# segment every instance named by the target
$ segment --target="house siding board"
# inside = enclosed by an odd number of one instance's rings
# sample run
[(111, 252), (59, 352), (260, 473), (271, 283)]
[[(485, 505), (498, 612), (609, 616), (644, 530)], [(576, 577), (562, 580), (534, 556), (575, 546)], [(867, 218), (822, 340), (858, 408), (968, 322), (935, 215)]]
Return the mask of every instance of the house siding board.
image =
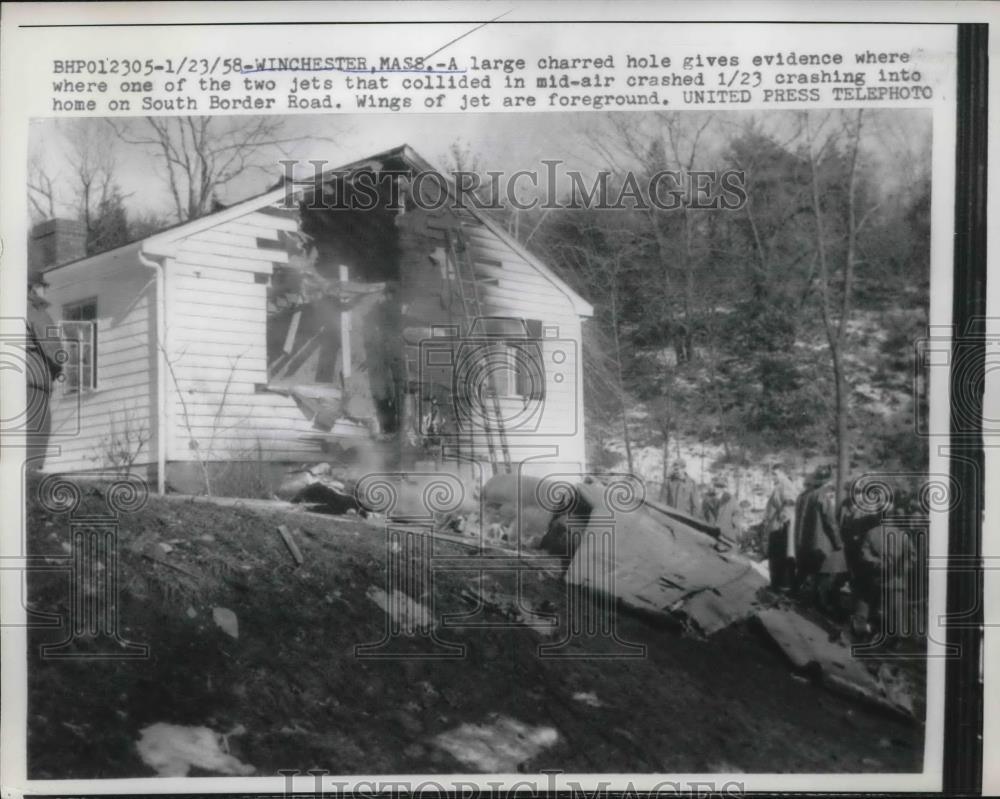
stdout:
[(265, 259), (251, 259), (233, 256), (208, 254), (186, 251), (182, 251), (177, 257), (177, 262), (198, 268), (211, 267), (220, 270), (232, 270), (249, 276), (249, 281), (243, 282), (253, 282), (253, 275), (258, 272), (271, 272), (270, 261)]
[(99, 348), (100, 367), (127, 362), (133, 362), (146, 356), (149, 352), (149, 342), (136, 343), (132, 337), (103, 342)]
[[(218, 314), (223, 313), (228, 314), (229, 308), (220, 303), (217, 315), (194, 312), (191, 306), (181, 306), (178, 301), (175, 305), (173, 319), (179, 327), (196, 331), (212, 331), (236, 334), (247, 337), (243, 339), (247, 346), (266, 342), (266, 338), (257, 338), (258, 333), (264, 337), (264, 331), (258, 329), (264, 327), (264, 322), (250, 319), (228, 319)], [(190, 340), (197, 341), (197, 337)]]
[(268, 367), (263, 349), (254, 348), (253, 355), (244, 350), (234, 355), (217, 354), (212, 345), (206, 346), (203, 342), (199, 342), (197, 347), (191, 346), (184, 352), (189, 361), (186, 373), (187, 378), (198, 380), (217, 380), (221, 370), (224, 380), (229, 380), (231, 374), (233, 382), (241, 383), (245, 382), (252, 386), (259, 382), (260, 373)]
[[(260, 419), (279, 418), (295, 423), (302, 415), (298, 408), (272, 402), (265, 404), (253, 401), (253, 397), (246, 395), (238, 394), (229, 396), (226, 405), (226, 409), (229, 414), (242, 418), (255, 418)], [(214, 417), (218, 407), (217, 403), (207, 402), (195, 396), (185, 397), (185, 403), (192, 420), (200, 420)], [(174, 408), (177, 412), (181, 412), (181, 403), (178, 401)], [(285, 399), (279, 395), (274, 395), (280, 399)]]
[(46, 459), (45, 471), (80, 471), (112, 468), (108, 456), (112, 435), (121, 436), (127, 429), (148, 438), (139, 451), (134, 466), (143, 466), (155, 461), (156, 446), (155, 383), (155, 282), (151, 270), (144, 268), (130, 252), (130, 258), (120, 257), (57, 269), (48, 274), (50, 313), (58, 323), (64, 305), (97, 296), (97, 389), (79, 394), (67, 392), (62, 383), (55, 383), (51, 404), (53, 434), (49, 445), (58, 447), (58, 453)]
[(259, 239), (267, 239), (276, 242), (280, 240), (278, 229), (269, 225), (260, 225), (247, 223), (241, 219), (225, 223), (212, 230), (219, 233), (240, 236), (252, 237), (254, 240)]
[(263, 238), (247, 230), (241, 230), (237, 232), (229, 232), (219, 229), (211, 229), (202, 232), (191, 238), (201, 242), (207, 242), (223, 244), (246, 248), (253, 248), (257, 246), (257, 238)]
[[(186, 305), (190, 305), (196, 314), (198, 306), (205, 305), (217, 309), (218, 301), (217, 293), (221, 286), (216, 286), (211, 289), (204, 284), (200, 287), (177, 286), (175, 290), (176, 299)], [(260, 296), (259, 292), (245, 293), (234, 291), (227, 293), (227, 301), (230, 307), (236, 309), (252, 309), (258, 312), (262, 309), (266, 309), (266, 298)]]
[[(195, 342), (201, 347), (210, 347), (217, 346), (221, 347), (238, 348), (240, 352), (246, 352), (248, 356), (266, 353), (266, 346), (265, 342), (248, 341), (245, 334), (237, 331), (215, 330), (202, 330), (196, 325), (191, 326), (177, 326), (170, 331), (176, 340), (185, 340), (193, 347)], [(221, 350), (225, 352), (229, 350)]]
[[(244, 271), (209, 267), (202, 263), (185, 263), (176, 260), (172, 262), (171, 276), (178, 278), (177, 284), (184, 287), (198, 287), (209, 285), (190, 281), (218, 281), (215, 290), (244, 292), (248, 287), (257, 286), (254, 275), (259, 271), (270, 273), (270, 269), (259, 269), (256, 265)], [(260, 288), (253, 288), (252, 291), (259, 292)]]
[[(174, 289), (179, 295), (183, 292), (189, 292), (195, 296), (190, 299), (196, 299), (201, 296), (223, 293), (233, 301), (241, 303), (264, 302), (265, 298), (261, 293), (258, 283), (253, 278), (256, 273), (249, 275), (250, 279), (246, 281), (236, 273), (231, 272), (222, 277), (215, 277), (203, 274), (199, 276), (192, 273), (186, 274), (181, 271), (183, 266), (178, 264), (174, 284)], [(266, 268), (261, 272), (270, 276), (271, 269)], [(212, 297), (211, 302), (217, 301)]]
[(213, 390), (226, 390), (227, 384), (230, 388), (230, 392), (239, 390), (240, 393), (252, 393), (256, 383), (261, 382), (261, 369), (242, 368), (242, 358), (222, 359), (214, 358), (207, 364), (202, 356), (196, 356), (186, 351), (180, 360), (183, 365), (179, 366), (175, 364), (178, 382), (185, 390), (205, 390), (206, 386)]
[(229, 243), (221, 243), (203, 240), (198, 236), (185, 241), (179, 249), (178, 258), (189, 261), (202, 254), (238, 258), (253, 261), (277, 262), (288, 263), (288, 254), (282, 250), (267, 248), (258, 248), (256, 239), (249, 241), (247, 246), (239, 246)]
[[(315, 431), (291, 397), (258, 391), (267, 381), (267, 345), (266, 334), (267, 284), (255, 281), (259, 273), (271, 274), (273, 264), (288, 261), (285, 252), (257, 245), (257, 240), (278, 241), (278, 230), (297, 230), (294, 219), (255, 213), (201, 232), (180, 243), (168, 274), (171, 298), (168, 313), (169, 334), (175, 380), (170, 381), (169, 409), (171, 433), (167, 445), (167, 460), (180, 461), (250, 459), (260, 456), (267, 460), (316, 460), (324, 457), (316, 445), (298, 438)], [(252, 237), (253, 248), (226, 247), (229, 237), (247, 243)]]
[[(205, 319), (217, 320), (219, 311), (218, 303), (222, 298), (217, 296), (211, 298), (214, 302), (209, 302), (209, 298), (203, 294), (198, 302), (193, 302), (190, 297), (183, 298), (179, 296), (175, 297), (175, 302), (179, 303), (177, 319), (180, 324), (194, 324), (201, 325)], [(257, 324), (262, 312), (266, 313), (266, 300), (258, 297), (254, 307), (244, 307), (238, 304), (230, 303), (227, 296), (225, 306), (226, 322), (242, 323), (246, 322)]]

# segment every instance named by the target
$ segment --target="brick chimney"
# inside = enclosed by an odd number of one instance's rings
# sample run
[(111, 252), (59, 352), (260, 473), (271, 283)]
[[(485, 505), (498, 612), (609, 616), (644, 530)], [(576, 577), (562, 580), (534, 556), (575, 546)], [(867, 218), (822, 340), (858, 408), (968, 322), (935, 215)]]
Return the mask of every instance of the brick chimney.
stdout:
[(81, 221), (69, 219), (50, 219), (39, 223), (32, 228), (28, 244), (28, 266), (31, 272), (86, 257), (86, 245), (87, 235), (85, 225)]

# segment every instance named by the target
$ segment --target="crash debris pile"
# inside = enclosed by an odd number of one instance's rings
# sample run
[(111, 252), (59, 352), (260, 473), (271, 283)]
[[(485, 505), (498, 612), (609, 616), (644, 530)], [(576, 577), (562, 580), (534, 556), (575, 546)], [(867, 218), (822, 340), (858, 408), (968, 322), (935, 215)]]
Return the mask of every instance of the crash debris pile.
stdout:
[[(335, 476), (330, 464), (319, 464), (291, 474), (282, 487), (282, 496), (293, 501), (325, 506), (327, 512), (357, 514), (373, 519), (421, 523), (434, 534), (462, 538), (512, 551), (524, 557), (554, 556), (565, 564), (565, 584), (614, 599), (623, 609), (658, 618), (697, 637), (711, 636), (733, 624), (754, 619), (757, 627), (781, 649), (794, 669), (834, 691), (903, 717), (915, 719), (914, 688), (881, 661), (854, 658), (849, 646), (796, 608), (789, 600), (768, 590), (767, 572), (711, 524), (638, 494), (626, 508), (617, 502), (608, 485), (594, 478), (560, 486), (562, 500), (553, 504), (552, 485), (541, 478), (503, 474), (490, 478), (480, 490), (462, 483), (449, 511), (429, 513), (425, 505), (428, 483), (445, 477), (433, 474), (398, 475), (385, 479), (394, 499), (389, 513), (367, 501), (360, 484)], [(521, 607), (517, 597), (497, 594), (484, 584), (470, 587), (462, 596), (472, 605), (550, 636), (553, 619), (538, 609)], [(400, 613), (402, 627), (427, 627), (423, 605), (382, 593), (369, 595), (376, 605)]]
[[(446, 472), (399, 473), (357, 480), (327, 462), (296, 468), (287, 474), (276, 492), (279, 499), (304, 505), (323, 513), (359, 515), (377, 521), (387, 516), (396, 522), (432, 520), (434, 528), (442, 533), (450, 533), (502, 547), (538, 549), (547, 532), (552, 514), (541, 506), (537, 496), (538, 478), (498, 475), (490, 479), (481, 490), (472, 482)], [(429, 486), (442, 481), (447, 490), (455, 490), (456, 496), (450, 507), (436, 510), (425, 502)], [(391, 496), (391, 507), (384, 507), (385, 496)]]
[(354, 483), (349, 479), (342, 479), (336, 476), (330, 463), (319, 463), (293, 470), (288, 473), (276, 491), (276, 496), (283, 500), (322, 508), (325, 512), (337, 514), (358, 513), (361, 509), (354, 496)]
[(542, 481), (535, 477), (499, 473), (486, 482), (478, 496), (473, 492), (473, 501), (449, 516), (444, 522), (448, 528), (472, 537), (482, 537), (486, 542), (508, 547), (529, 550), (538, 550), (547, 532), (552, 516), (551, 511), (543, 507), (539, 500), (538, 489)]

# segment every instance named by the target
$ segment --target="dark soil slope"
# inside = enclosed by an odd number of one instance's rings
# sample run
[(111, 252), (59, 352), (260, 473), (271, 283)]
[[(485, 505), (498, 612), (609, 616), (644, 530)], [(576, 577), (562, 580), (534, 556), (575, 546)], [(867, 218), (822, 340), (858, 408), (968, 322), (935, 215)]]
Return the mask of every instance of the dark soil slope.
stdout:
[[(496, 600), (470, 624), (438, 628), (439, 641), (465, 648), (462, 657), (427, 659), (408, 657), (429, 652), (426, 636), (394, 639), (380, 651), (393, 658), (358, 658), (357, 645), (378, 644), (386, 634), (386, 615), (369, 594), (386, 586), (387, 545), (384, 531), (361, 520), (153, 497), (144, 508), (122, 517), (119, 542), (120, 628), (123, 638), (150, 646), (147, 660), (42, 659), (38, 647), (67, 638), (66, 628), (33, 629), (29, 636), (29, 774), (35, 778), (108, 778), (153, 775), (134, 749), (142, 728), (157, 722), (207, 726), (222, 733), (241, 724), (247, 732), (231, 737), (232, 753), (267, 776), (281, 769), (326, 769), (332, 773), (452, 773), (470, 770), (430, 743), (434, 736), (468, 722), (480, 724), (496, 713), (558, 729), (560, 742), (520, 765), (523, 770), (560, 769), (569, 772), (815, 772), (919, 770), (922, 756), (921, 730), (854, 705), (792, 675), (783, 659), (753, 627), (734, 626), (703, 642), (625, 614), (616, 617), (618, 643), (608, 637), (578, 637), (557, 652), (568, 657), (540, 657), (539, 644), (560, 642), (565, 625), (548, 637), (524, 626), (502, 597), (514, 592), (515, 577), (506, 573), (453, 568), (414, 585), (417, 597), (440, 614), (474, 611), (470, 598), (484, 592)], [(31, 553), (64, 558), (70, 546), (69, 516), (30, 506)], [(521, 574), (523, 605), (563, 617), (567, 593), (559, 574), (531, 571)], [(29, 609), (68, 615), (70, 598), (66, 573), (29, 574)], [(213, 619), (213, 607), (231, 609), (238, 621), (238, 638), (231, 637)], [(107, 512), (101, 492), (90, 488), (76, 514)], [(281, 523), (291, 530), (305, 561), (297, 566), (275, 528)], [(434, 542), (434, 557), (468, 556), (468, 548), (456, 543)], [(622, 641), (646, 645), (644, 657), (626, 657)]]

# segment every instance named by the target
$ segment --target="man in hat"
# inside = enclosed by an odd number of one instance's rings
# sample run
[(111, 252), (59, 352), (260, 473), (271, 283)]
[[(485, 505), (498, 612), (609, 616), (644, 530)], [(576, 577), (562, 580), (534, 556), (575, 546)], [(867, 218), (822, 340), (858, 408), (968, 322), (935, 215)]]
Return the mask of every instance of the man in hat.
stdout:
[(917, 551), (913, 539), (913, 530), (885, 523), (886, 517), (895, 509), (905, 515), (908, 511), (909, 496), (904, 487), (891, 495), (889, 504), (875, 512), (864, 513), (857, 505), (853, 492), (849, 491), (841, 529), (850, 577), (852, 599), (851, 632), (855, 641), (867, 641), (879, 630), (885, 630), (885, 615), (894, 614), (894, 629), (914, 630), (917, 620), (910, 616), (913, 609), (907, 606), (906, 588), (911, 585), (912, 576), (917, 567)]
[(718, 494), (718, 501), (714, 523), (719, 529), (722, 536), (730, 541), (741, 542), (743, 535), (742, 513), (740, 505), (730, 492), (724, 480), (718, 479), (715, 483), (715, 487)]
[(705, 521), (719, 528), (721, 533), (726, 537), (734, 540), (735, 531), (733, 521), (734, 512), (739, 510), (727, 488), (726, 481), (720, 477), (716, 477), (706, 491), (706, 496), (702, 504), (702, 515)]
[(846, 579), (847, 569), (839, 525), (836, 503), (836, 486), (832, 479), (832, 468), (825, 465), (817, 468), (809, 480), (806, 489), (798, 498), (796, 504), (796, 555), (799, 591), (814, 602), (824, 613), (835, 614), (837, 591)]
[(718, 522), (718, 515), (721, 502), (717, 485), (715, 482), (707, 487), (704, 498), (702, 502), (702, 510), (701, 514), (705, 521), (716, 526)]
[(672, 465), (670, 473), (661, 491), (661, 501), (681, 512), (695, 518), (700, 519), (702, 508), (696, 483), (686, 474), (686, 462), (682, 459), (677, 459)]
[(58, 356), (61, 349), (59, 342), (51, 334), (56, 326), (47, 310), (49, 303), (43, 298), (47, 284), (41, 273), (36, 272), (29, 275), (26, 323), (26, 404), (28, 423), (26, 430), (28, 441), (27, 454), (29, 470), (37, 470), (42, 467), (47, 449), (51, 425), (49, 405), (53, 380), (58, 377), (62, 369)]
[(762, 526), (767, 548), (771, 585), (774, 590), (787, 591), (793, 587), (795, 568), (795, 541), (794, 537), (795, 523), (796, 490), (783, 465), (775, 462), (770, 469), (774, 487), (765, 508)]

